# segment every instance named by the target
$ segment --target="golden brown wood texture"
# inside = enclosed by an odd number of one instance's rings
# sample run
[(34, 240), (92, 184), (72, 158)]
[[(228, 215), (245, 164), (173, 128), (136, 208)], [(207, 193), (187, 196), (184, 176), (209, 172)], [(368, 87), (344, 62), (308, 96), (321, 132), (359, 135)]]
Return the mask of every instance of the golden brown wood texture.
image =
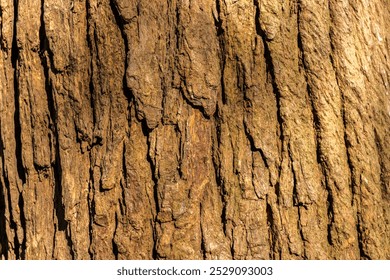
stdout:
[(390, 4), (388, 0), (359, 1), (309, 0), (0, 0), (0, 257), (4, 259), (390, 259)]

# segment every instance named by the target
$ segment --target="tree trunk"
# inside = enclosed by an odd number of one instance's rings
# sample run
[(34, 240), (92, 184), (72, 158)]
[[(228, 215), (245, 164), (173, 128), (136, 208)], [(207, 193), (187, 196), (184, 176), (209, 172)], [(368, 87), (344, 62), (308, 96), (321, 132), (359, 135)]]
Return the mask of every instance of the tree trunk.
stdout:
[(390, 0), (359, 1), (285, 0), (40, 0), (0, 0), (0, 257), (4, 259), (390, 259)]

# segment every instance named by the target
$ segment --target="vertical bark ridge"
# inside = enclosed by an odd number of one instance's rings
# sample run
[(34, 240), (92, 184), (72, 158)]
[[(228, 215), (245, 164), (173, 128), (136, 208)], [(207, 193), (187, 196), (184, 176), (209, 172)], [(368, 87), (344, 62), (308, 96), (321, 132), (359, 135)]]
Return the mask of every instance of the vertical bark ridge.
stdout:
[[(359, 254), (357, 250), (357, 239), (355, 227), (356, 223), (355, 213), (351, 204), (352, 200), (352, 195), (350, 177), (351, 170), (349, 169), (346, 148), (344, 144), (344, 130), (342, 114), (342, 99), (330, 58), (331, 47), (328, 35), (329, 33), (329, 17), (328, 4), (324, 2), (316, 3), (307, 3), (301, 0), (301, 6), (302, 10), (300, 23), (301, 27), (302, 42), (304, 47), (304, 55), (306, 67), (311, 71), (308, 74), (308, 83), (319, 122), (320, 136), (319, 146), (321, 162), (325, 173), (325, 183), (332, 199), (329, 203), (332, 203), (332, 217), (330, 227), (330, 237), (331, 245), (343, 251), (345, 254), (334, 256), (342, 258), (357, 258)], [(308, 20), (312, 21), (313, 25), (307, 25)], [(315, 42), (311, 45), (308, 41)], [(321, 46), (315, 44), (320, 42)], [(320, 76), (316, 73), (323, 73)]]
[[(364, 23), (370, 16), (370, 11), (374, 5), (353, 2), (347, 7), (331, 1), (330, 10), (333, 17), (333, 22), (332, 34), (335, 42), (340, 42), (334, 46), (334, 50), (337, 54), (336, 66), (338, 79), (344, 98), (344, 111), (346, 123), (346, 136), (348, 143), (348, 149), (350, 157), (354, 188), (356, 196), (357, 208), (359, 243), (361, 255), (366, 258), (384, 258), (387, 252), (377, 249), (378, 243), (383, 244), (387, 241), (382, 240), (383, 234), (387, 230), (380, 225), (385, 225), (385, 218), (383, 210), (377, 203), (382, 200), (381, 194), (380, 179), (381, 170), (380, 162), (375, 143), (375, 133), (373, 124), (374, 114), (377, 105), (375, 101), (366, 103), (369, 95), (379, 95), (365, 79), (371, 76), (372, 70), (369, 71), (371, 50), (368, 48), (380, 45), (380, 37), (383, 32), (378, 26), (375, 19), (371, 21), (371, 26)], [(335, 13), (342, 13), (349, 14), (344, 22), (335, 21)], [(349, 72), (345, 71), (345, 67), (349, 67)], [(361, 24), (364, 28), (356, 28)], [(370, 234), (366, 234), (369, 228)]]

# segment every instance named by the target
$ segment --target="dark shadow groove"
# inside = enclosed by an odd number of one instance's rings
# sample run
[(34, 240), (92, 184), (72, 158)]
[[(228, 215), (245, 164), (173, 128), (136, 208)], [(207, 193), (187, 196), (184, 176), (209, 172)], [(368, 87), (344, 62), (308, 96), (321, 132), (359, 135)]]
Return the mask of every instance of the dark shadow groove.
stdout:
[(327, 233), (327, 238), (329, 245), (333, 246), (332, 233), (332, 226), (334, 222), (334, 214), (333, 205), (334, 205), (332, 193), (329, 187), (327, 186), (328, 195), (327, 196), (327, 214), (328, 218)]
[(366, 251), (364, 247), (364, 243), (367, 241), (363, 239), (363, 231), (362, 226), (361, 215), (358, 214), (358, 220), (356, 226), (357, 231), (358, 235), (358, 244), (360, 256), (360, 259), (365, 260), (370, 260), (372, 259), (367, 253), (366, 255)]
[(73, 243), (71, 235), (71, 229), (69, 226), (66, 231), (65, 230), (67, 243), (70, 253), (72, 261), (73, 260), (77, 259), (76, 258), (74, 250)]
[(113, 235), (112, 244), (113, 253), (116, 261), (117, 260), (119, 259), (119, 250), (117, 244), (115, 242), (115, 237), (117, 233), (118, 223), (119, 222), (118, 219), (117, 213), (115, 213), (115, 230)]
[[(17, 167), (17, 171), (18, 175), (21, 180), (23, 185), (26, 183), (26, 169), (23, 164), (22, 145), (22, 139), (21, 141), (22, 132), (20, 118), (20, 103), (19, 80), (18, 64), (20, 63), (20, 57), (19, 48), (17, 42), (17, 26), (18, 18), (19, 0), (14, 0), (14, 16), (13, 35), (11, 53), (11, 61), (14, 72), (13, 83), (14, 81), (14, 104), (15, 108), (14, 115), (14, 127), (15, 149), (16, 161)], [(14, 242), (16, 259), (24, 259), (25, 255), (26, 241), (26, 226), (24, 214), (24, 206), (22, 194), (19, 194), (18, 203), (19, 208), (20, 212), (19, 217), (21, 225), (23, 232), (23, 238), (22, 243), (19, 242), (18, 233), (18, 226), (12, 218), (11, 214), (11, 227), (15, 232)], [(11, 197), (10, 193), (8, 191), (9, 199), (10, 214), (12, 212)]]
[(277, 118), (279, 126), (280, 140), (282, 144), (285, 138), (283, 130), (283, 126), (284, 122), (282, 115), (281, 94), (279, 88), (277, 84), (276, 79), (274, 68), (274, 64), (266, 35), (261, 28), (260, 23), (260, 9), (258, 0), (253, 0), (256, 11), (255, 16), (255, 21), (256, 31), (257, 35), (261, 37), (263, 42), (264, 50), (264, 57), (266, 64), (266, 71), (270, 77), (274, 95), (275, 95), (277, 110)]
[(133, 95), (131, 91), (127, 86), (126, 75), (126, 71), (128, 67), (129, 44), (129, 42), (127, 36), (125, 32), (125, 25), (126, 23), (121, 16), (117, 6), (114, 0), (110, 0), (110, 7), (114, 16), (116, 25), (119, 27), (122, 38), (124, 43), (125, 49), (125, 55), (124, 59), (125, 65), (125, 69), (122, 82), (123, 88), (123, 92), (125, 96), (129, 102), (133, 99), (132, 97)]
[[(20, 259), (20, 252), (21, 244), (20, 244), (18, 236), (19, 230), (18, 226), (13, 215), (12, 206), (12, 201), (10, 191), (8, 191), (8, 198), (7, 196), (8, 202), (8, 207), (10, 215), (10, 229), (14, 232), (13, 239), (13, 250), (15, 255), (15, 259), (18, 260)], [(6, 176), (5, 180), (6, 180), (5, 184), (9, 187), (7, 188), (10, 189), (10, 185), (8, 180)]]
[(218, 112), (218, 102), (222, 100), (222, 106), (227, 103), (226, 91), (225, 89), (224, 72), (226, 60), (225, 39), (225, 31), (223, 28), (223, 21), (221, 17), (221, 12), (222, 14), (220, 0), (216, 0), (216, 11), (218, 14), (218, 18), (214, 18), (214, 24), (216, 29), (216, 33), (218, 40), (219, 45), (218, 46), (218, 53), (220, 64), (220, 71), (221, 97), (217, 99), (217, 107), (215, 113), (216, 115)]
[(18, 204), (20, 212), (20, 216), (21, 226), (23, 229), (23, 240), (20, 247), (20, 259), (24, 260), (25, 258), (26, 260), (26, 230), (27, 232), (26, 225), (26, 221), (24, 211), (24, 202), (23, 195), (21, 194), (19, 194)]
[(275, 259), (276, 241), (276, 237), (274, 231), (275, 224), (274, 223), (273, 211), (271, 206), (268, 201), (268, 195), (266, 198), (266, 210), (267, 216), (268, 232), (268, 236), (270, 247), (270, 252), (269, 259)]
[[(9, 242), (6, 229), (7, 228), (6, 219), (6, 204), (5, 189), (9, 187), (3, 185), (3, 181), (1, 179), (0, 181), (0, 260), (4, 257), (7, 261), (8, 257), (8, 253), (9, 249), (8, 242)], [(7, 177), (4, 170), (5, 165), (4, 154), (4, 148), (2, 139), (1, 134), (1, 119), (0, 122), (0, 158), (2, 161), (2, 166), (3, 170), (2, 174), (0, 174), (3, 178), (7, 178)]]
[(217, 115), (215, 115), (214, 120), (216, 133), (212, 137), (213, 144), (212, 145), (212, 160), (215, 178), (216, 185), (219, 191), (220, 199), (222, 207), (221, 214), (220, 218), (224, 235), (227, 236), (227, 213), (226, 215), (227, 209), (227, 195), (223, 178), (221, 174), (220, 165), (220, 161), (218, 151), (219, 144), (221, 140), (220, 138), (221, 134), (221, 129), (220, 127), (221, 121)]
[(89, 177), (88, 192), (90, 197), (88, 199), (89, 222), (88, 228), (89, 238), (89, 247), (88, 251), (91, 261), (94, 257), (94, 253), (91, 246), (93, 241), (93, 220), (95, 215), (94, 200), (94, 196), (90, 194), (93, 193), (93, 186), (94, 182), (93, 177), (93, 168), (94, 167), (90, 166), (89, 173)]
[(152, 258), (155, 260), (159, 259), (160, 257), (158, 253), (157, 246), (157, 240), (158, 238), (156, 230), (156, 225), (157, 221), (156, 218), (160, 210), (159, 204), (160, 198), (159, 200), (158, 189), (158, 179), (156, 175), (156, 166), (154, 160), (151, 158), (150, 153), (150, 149), (151, 145), (149, 137), (149, 130), (147, 126), (146, 121), (142, 121), (142, 126), (141, 126), (143, 134), (147, 139), (148, 152), (147, 156), (147, 160), (150, 166), (153, 184), (153, 194), (155, 206), (156, 213), (156, 217), (153, 217), (154, 218), (152, 227), (153, 229), (153, 233), (154, 245), (152, 251)]
[[(201, 233), (201, 253), (204, 261), (205, 260), (207, 259), (207, 252), (205, 240), (203, 227), (201, 225), (200, 229)], [(200, 207), (199, 214), (200, 219), (202, 219), (202, 203), (200, 203)]]
[(22, 147), (22, 142), (21, 137), (22, 133), (20, 117), (20, 102), (19, 81), (19, 77), (18, 66), (20, 54), (19, 53), (19, 48), (17, 44), (17, 29), (19, 0), (14, 0), (14, 17), (13, 36), (11, 52), (11, 59), (12, 65), (14, 72), (14, 97), (15, 111), (14, 115), (15, 137), (16, 151), (15, 151), (17, 163), (17, 171), (19, 177), (24, 185), (26, 182), (26, 169), (23, 164)]
[(374, 132), (376, 147), (379, 163), (381, 170), (380, 179), (381, 189), (382, 199), (386, 201), (386, 200), (390, 201), (390, 193), (386, 186), (387, 186), (387, 180), (386, 175), (387, 173), (385, 160), (386, 156), (386, 151), (380, 136), (376, 128), (374, 128)]

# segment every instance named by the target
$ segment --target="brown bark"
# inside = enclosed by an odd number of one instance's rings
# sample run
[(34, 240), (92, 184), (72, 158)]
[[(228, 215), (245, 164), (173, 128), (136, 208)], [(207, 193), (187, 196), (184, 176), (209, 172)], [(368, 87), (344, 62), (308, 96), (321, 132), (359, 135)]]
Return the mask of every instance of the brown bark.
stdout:
[(0, 0), (0, 257), (6, 259), (390, 259), (390, 32), (390, 4), (388, 0), (362, 1), (310, 0), (85, 0), (30, 0), (22, 1)]

